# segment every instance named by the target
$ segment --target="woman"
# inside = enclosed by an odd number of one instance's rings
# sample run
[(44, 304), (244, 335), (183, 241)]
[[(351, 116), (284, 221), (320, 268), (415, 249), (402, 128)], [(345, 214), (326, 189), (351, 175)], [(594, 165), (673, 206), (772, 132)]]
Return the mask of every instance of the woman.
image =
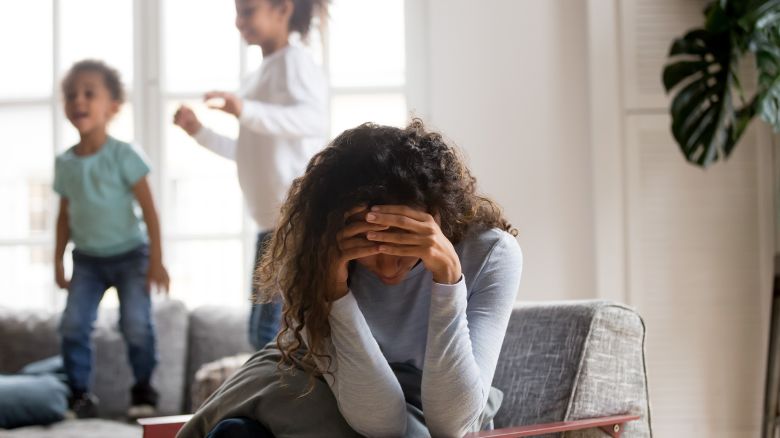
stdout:
[[(457, 151), (438, 134), (426, 131), (421, 121), (415, 120), (405, 129), (365, 124), (345, 132), (311, 160), (304, 175), (293, 183), (272, 240), (258, 270), (258, 279), (269, 300), (280, 294), (284, 302), (281, 332), (277, 338), (278, 348), (269, 347), (257, 354), (207, 402), (179, 436), (199, 436), (211, 431), (210, 436), (342, 436), (354, 432), (367, 436), (458, 436), (488, 425), (501, 398), (490, 387), (520, 278), (522, 257), (511, 227), (495, 203), (476, 194), (476, 183)], [(268, 366), (274, 360), (282, 366)]]

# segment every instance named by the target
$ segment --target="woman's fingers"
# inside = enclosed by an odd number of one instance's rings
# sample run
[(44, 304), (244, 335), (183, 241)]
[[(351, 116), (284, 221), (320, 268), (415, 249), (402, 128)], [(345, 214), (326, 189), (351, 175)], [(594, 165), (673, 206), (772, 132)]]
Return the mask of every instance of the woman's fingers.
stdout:
[(412, 245), (403, 245), (381, 244), (378, 246), (377, 253), (379, 253), (397, 256), (409, 256), (418, 257), (425, 260), (425, 250), (426, 252), (428, 247)]
[(337, 237), (340, 240), (350, 239), (360, 234), (373, 231), (380, 231), (385, 230), (389, 227), (383, 225), (373, 224), (368, 223), (363, 221), (349, 223), (340, 231)]
[(348, 250), (359, 247), (377, 246), (380, 242), (372, 242), (367, 240), (363, 237), (356, 237), (339, 241), (338, 247), (339, 251), (343, 251)]
[(425, 236), (417, 234), (403, 232), (375, 231), (369, 231), (366, 235), (366, 239), (374, 242), (391, 243), (403, 245), (421, 245), (425, 244), (427, 240)]
[(351, 239), (348, 239), (341, 242), (339, 248), (342, 252), (346, 250), (363, 247), (376, 246), (378, 245), (378, 243), (372, 242), (362, 238), (355, 238)]
[(425, 233), (431, 231), (430, 226), (425, 222), (417, 220), (405, 215), (388, 213), (383, 213), (372, 211), (366, 215), (366, 221), (373, 224), (382, 225), (398, 228), (415, 233)]
[(352, 216), (362, 211), (366, 211), (367, 209), (367, 205), (363, 204), (362, 204), (349, 209), (344, 215), (344, 220), (348, 219)]
[(425, 222), (432, 219), (430, 214), (423, 210), (404, 205), (376, 205), (371, 208), (371, 212), (384, 213), (405, 216), (421, 222)]
[(371, 256), (379, 253), (379, 245), (372, 243), (365, 246), (357, 246), (347, 249), (341, 250), (341, 255), (342, 261), (346, 262), (360, 258)]

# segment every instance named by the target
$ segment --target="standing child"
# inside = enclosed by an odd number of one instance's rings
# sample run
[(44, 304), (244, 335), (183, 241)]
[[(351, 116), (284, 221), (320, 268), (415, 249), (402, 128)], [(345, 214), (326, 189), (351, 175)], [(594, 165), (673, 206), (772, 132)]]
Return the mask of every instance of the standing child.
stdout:
[[(64, 364), (71, 392), (70, 407), (79, 418), (91, 417), (97, 414), (97, 398), (89, 392), (93, 357), (90, 339), (99, 303), (108, 287), (115, 287), (120, 301), (120, 328), (127, 344), (129, 360), (135, 379), (131, 392), (132, 405), (127, 415), (133, 417), (154, 415), (158, 394), (150, 383), (157, 361), (154, 330), (152, 322), (150, 288), (153, 284), (167, 291), (169, 286), (168, 273), (163, 265), (159, 222), (146, 176), (150, 170), (139, 149), (107, 135), (107, 125), (120, 109), (124, 95), (118, 72), (99, 61), (87, 60), (76, 63), (69, 71), (63, 82), (65, 116), (79, 132), (80, 142), (55, 158), (54, 190), (61, 196), (56, 232), (55, 275), (58, 286), (69, 291), (60, 327)], [(74, 241), (73, 274), (70, 281), (66, 280), (63, 267), (63, 257), (68, 240)], [(139, 205), (143, 216), (143, 223), (136, 210)]]
[[(203, 98), (209, 101), (211, 107), (233, 115), (239, 120), (240, 128), (237, 140), (225, 137), (203, 126), (190, 108), (181, 105), (174, 117), (174, 123), (182, 128), (199, 143), (217, 154), (236, 162), (240, 186), (249, 209), (260, 230), (257, 238), (255, 264), (259, 260), (289, 186), (295, 178), (303, 174), (309, 159), (324, 145), (327, 117), (327, 84), (321, 70), (302, 46), (290, 42), (290, 33), (297, 32), (305, 40), (315, 15), (325, 16), (326, 0), (236, 0), (236, 26), (247, 44), (260, 46), (264, 59), (259, 70), (249, 78), (237, 94), (218, 91), (207, 93)], [(258, 350), (274, 338), (279, 330), (281, 314), (281, 303), (254, 304), (250, 315), (249, 336), (251, 344)]]

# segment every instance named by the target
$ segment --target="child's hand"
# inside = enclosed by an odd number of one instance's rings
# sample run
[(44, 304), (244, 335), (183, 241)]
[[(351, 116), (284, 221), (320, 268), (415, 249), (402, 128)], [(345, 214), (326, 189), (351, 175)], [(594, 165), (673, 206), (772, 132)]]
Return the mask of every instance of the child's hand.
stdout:
[(191, 136), (195, 135), (202, 127), (202, 125), (193, 111), (188, 107), (184, 105), (181, 105), (174, 115), (173, 123), (181, 128)]
[[(217, 109), (235, 116), (235, 117), (239, 117), (242, 111), (243, 105), (242, 99), (232, 93), (217, 91), (213, 91), (205, 94), (204, 97), (204, 101), (207, 101), (207, 106), (213, 109)], [(209, 102), (208, 101), (213, 99), (213, 101)]]
[(64, 267), (62, 262), (58, 262), (55, 266), (55, 281), (58, 287), (66, 290), (69, 288), (70, 282), (66, 279), (64, 271)]
[(146, 281), (147, 283), (147, 288), (151, 291), (152, 286), (156, 286), (158, 292), (168, 294), (170, 281), (167, 271), (161, 263), (152, 263), (149, 268)]

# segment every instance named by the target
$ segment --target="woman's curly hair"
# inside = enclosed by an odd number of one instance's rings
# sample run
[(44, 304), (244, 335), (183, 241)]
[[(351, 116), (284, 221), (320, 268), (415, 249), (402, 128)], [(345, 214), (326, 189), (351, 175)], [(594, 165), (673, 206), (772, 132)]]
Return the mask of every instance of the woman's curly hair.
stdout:
[(470, 229), (499, 228), (517, 234), (505, 218), (496, 203), (476, 193), (476, 180), (470, 173), (458, 151), (444, 141), (440, 134), (426, 131), (421, 120), (415, 119), (404, 129), (367, 123), (344, 132), (310, 160), (304, 175), (293, 182), (286, 201), (282, 207), (278, 224), (255, 275), (264, 301), (282, 298), (284, 304), (281, 331), (277, 338), (283, 365), (289, 368), (297, 366), (313, 377), (322, 374), (313, 361), (315, 357), (331, 359), (326, 350), (325, 339), (331, 334), (328, 319), (330, 308), (326, 288), (330, 261), (337, 253), (337, 234), (345, 224), (344, 214), (356, 205), (414, 205), (439, 214), (441, 231), (454, 244), (459, 243)]

